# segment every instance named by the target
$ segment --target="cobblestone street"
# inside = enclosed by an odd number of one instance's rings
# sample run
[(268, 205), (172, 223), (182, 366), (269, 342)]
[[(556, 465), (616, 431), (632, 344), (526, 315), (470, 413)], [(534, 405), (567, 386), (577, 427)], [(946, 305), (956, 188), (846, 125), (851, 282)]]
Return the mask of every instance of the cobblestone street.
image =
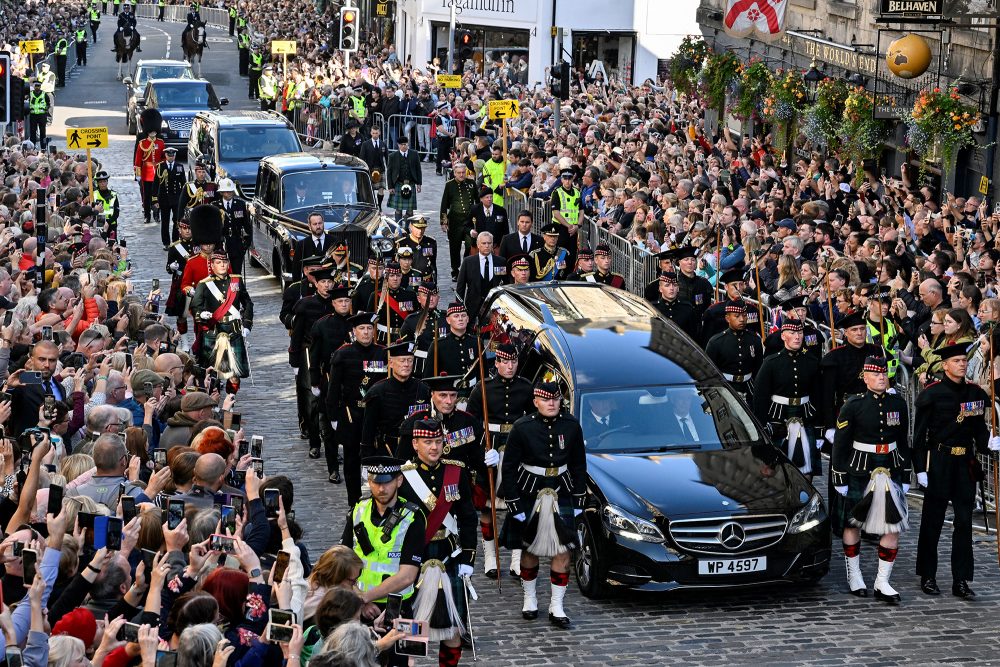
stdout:
[[(943, 556), (939, 581), (945, 594), (936, 599), (921, 594), (913, 571), (920, 505), (914, 503), (910, 532), (903, 537), (892, 582), (905, 600), (899, 609), (847, 595), (843, 561), (835, 539), (832, 572), (816, 586), (733, 592), (710, 591), (665, 595), (625, 594), (602, 602), (583, 599), (572, 581), (565, 606), (576, 627), (571, 632), (555, 630), (544, 619), (549, 596), (545, 565), (539, 578), (540, 619), (533, 623), (522, 621), (520, 585), (505, 577), (502, 597), (477, 566), (478, 603), (473, 603), (473, 623), (481, 665), (739, 665), (936, 664), (999, 663), (995, 611), (1000, 603), (1000, 581), (994, 537), (976, 533), (977, 577), (972, 587), (980, 594), (976, 602), (962, 602), (950, 596), (949, 533), (942, 539)], [(280, 284), (255, 266), (245, 276), (255, 305), (254, 329), (248, 341), (254, 377), (242, 389), (236, 403), (249, 433), (265, 436), (265, 474), (288, 476), (295, 482), (295, 515), (303, 526), (313, 561), (339, 538), (347, 511), (344, 486), (329, 484), (323, 462), (307, 459), (307, 444), (298, 435), (292, 374), (287, 362), (287, 335), (279, 320)], [(152, 278), (167, 279), (157, 225), (142, 225), (138, 191), (131, 175), (134, 138), (125, 133), (123, 86), (115, 80), (116, 69), (109, 49), (110, 25), (103, 26), (99, 43), (91, 48), (91, 65), (74, 71), (67, 88), (57, 91), (57, 108), (50, 134), (62, 148), (65, 126), (109, 126), (112, 146), (95, 154), (112, 176), (112, 185), (122, 196), (122, 227), (136, 271), (136, 290), (145, 293)], [(226, 32), (211, 27), (203, 74), (231, 102), (230, 109), (255, 109), (247, 99), (246, 80), (236, 75), (236, 50)], [(434, 175), (433, 164), (423, 164), (424, 186), (418, 202), (430, 221), (429, 231), (438, 239), (443, 306), (452, 298), (446, 239), (436, 213), (445, 179)], [(145, 58), (177, 57), (181, 24), (140, 21)], [(862, 557), (869, 586), (874, 578), (875, 546), (865, 543)], [(472, 652), (467, 650), (463, 664), (472, 664)], [(819, 488), (825, 493), (825, 474)]]

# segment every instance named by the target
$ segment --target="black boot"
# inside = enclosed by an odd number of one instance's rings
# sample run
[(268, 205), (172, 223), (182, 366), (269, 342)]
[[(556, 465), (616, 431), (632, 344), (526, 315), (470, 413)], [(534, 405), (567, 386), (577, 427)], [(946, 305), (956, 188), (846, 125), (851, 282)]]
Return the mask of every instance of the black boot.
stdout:
[(920, 585), (921, 589), (925, 594), (935, 596), (940, 595), (941, 591), (934, 577), (921, 577), (921, 581)]
[(969, 586), (967, 581), (963, 580), (957, 580), (953, 582), (952, 592), (953, 596), (968, 600), (976, 599), (976, 594)]

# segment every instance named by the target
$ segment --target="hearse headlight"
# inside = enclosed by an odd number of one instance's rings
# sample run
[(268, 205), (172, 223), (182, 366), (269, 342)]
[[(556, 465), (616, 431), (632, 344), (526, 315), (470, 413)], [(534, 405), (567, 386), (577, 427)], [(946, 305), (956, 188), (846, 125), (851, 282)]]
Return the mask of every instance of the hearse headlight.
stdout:
[(814, 528), (827, 518), (825, 507), (819, 494), (813, 494), (809, 501), (793, 516), (789, 526), (789, 533), (796, 534), (805, 532)]
[(657, 526), (622, 509), (612, 505), (607, 505), (602, 512), (605, 524), (612, 533), (631, 540), (655, 543), (661, 543), (665, 541), (664, 535)]

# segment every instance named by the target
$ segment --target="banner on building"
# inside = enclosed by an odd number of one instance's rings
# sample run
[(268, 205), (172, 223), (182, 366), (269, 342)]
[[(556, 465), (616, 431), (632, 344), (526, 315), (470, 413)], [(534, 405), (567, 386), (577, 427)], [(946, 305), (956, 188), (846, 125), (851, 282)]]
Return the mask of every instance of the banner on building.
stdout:
[(773, 41), (781, 38), (785, 30), (785, 20), (786, 8), (789, 0), (726, 0), (726, 10), (724, 16), (725, 32), (731, 36), (742, 37), (751, 37), (765, 41)]

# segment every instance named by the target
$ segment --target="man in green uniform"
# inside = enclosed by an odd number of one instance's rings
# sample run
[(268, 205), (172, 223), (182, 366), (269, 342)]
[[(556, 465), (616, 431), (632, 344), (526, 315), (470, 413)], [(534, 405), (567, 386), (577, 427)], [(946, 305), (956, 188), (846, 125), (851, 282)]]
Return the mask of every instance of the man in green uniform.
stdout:
[(471, 226), (471, 213), (477, 202), (477, 187), (473, 179), (467, 178), (468, 169), (464, 163), (458, 163), (453, 168), (454, 178), (446, 182), (442, 197), (440, 210), (441, 226), (448, 235), (452, 280), (457, 279), (462, 257), (470, 252), (472, 247)]

